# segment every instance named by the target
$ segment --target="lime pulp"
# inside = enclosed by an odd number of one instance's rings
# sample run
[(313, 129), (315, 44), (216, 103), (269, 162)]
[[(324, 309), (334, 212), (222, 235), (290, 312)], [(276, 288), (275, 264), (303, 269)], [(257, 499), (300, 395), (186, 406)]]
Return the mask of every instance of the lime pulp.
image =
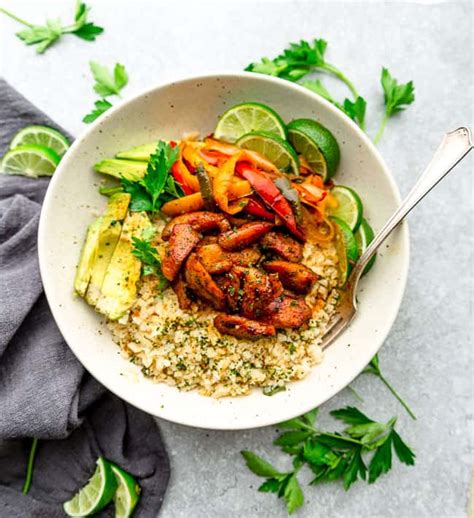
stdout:
[(55, 129), (46, 126), (32, 125), (22, 129), (15, 135), (10, 144), (10, 149), (13, 149), (19, 146), (34, 144), (43, 146), (51, 149), (61, 157), (67, 150), (70, 146), (70, 142), (65, 136)]
[(343, 221), (336, 217), (331, 216), (331, 221), (336, 225), (336, 246), (339, 262), (339, 269), (341, 285), (344, 285), (349, 275), (353, 265), (357, 260), (359, 256), (358, 248), (356, 240), (349, 226)]
[[(358, 230), (354, 235), (357, 243), (358, 247), (359, 256), (361, 256), (365, 251), (374, 238), (374, 231), (366, 220), (363, 217)], [(376, 254), (374, 254), (363, 271), (363, 275), (367, 274), (374, 264), (376, 259)]]
[(252, 132), (242, 136), (236, 143), (239, 147), (257, 152), (270, 161), (281, 171), (290, 173), (295, 175), (299, 175), (299, 163), (297, 155), (291, 146), (284, 140), (270, 133), (261, 131), (259, 132)]
[(7, 152), (3, 157), (0, 170), (3, 174), (22, 175), (31, 177), (46, 176), (51, 176), (54, 172), (60, 160), (59, 155), (51, 149), (37, 144), (28, 144), (19, 146)]
[(114, 496), (115, 514), (115, 518), (129, 518), (132, 514), (138, 502), (141, 489), (134, 477), (124, 470), (111, 463), (111, 467), (117, 481), (118, 487)]
[(348, 187), (337, 185), (331, 191), (331, 193), (335, 198), (338, 204), (336, 208), (331, 208), (330, 215), (335, 216), (346, 223), (350, 228), (352, 232), (357, 231), (361, 222), (363, 214), (363, 206), (360, 198), (354, 190)]
[(252, 102), (235, 105), (227, 110), (220, 118), (214, 132), (214, 138), (232, 143), (236, 142), (239, 138), (248, 133), (257, 131), (261, 131), (273, 134), (283, 139), (286, 139), (286, 130), (284, 122), (278, 114), (271, 108), (260, 103)]

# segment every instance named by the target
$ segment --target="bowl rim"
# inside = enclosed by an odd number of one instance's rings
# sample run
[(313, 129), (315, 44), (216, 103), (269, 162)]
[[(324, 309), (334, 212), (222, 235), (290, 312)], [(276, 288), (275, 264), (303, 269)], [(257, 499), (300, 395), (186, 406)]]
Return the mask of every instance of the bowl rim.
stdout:
[[(66, 344), (86, 371), (101, 384), (118, 397), (135, 407), (149, 414), (171, 422), (195, 428), (210, 429), (226, 431), (250, 429), (273, 425), (277, 423), (297, 416), (314, 408), (308, 398), (308, 406), (302, 413), (299, 408), (297, 415), (289, 408), (284, 419), (279, 417), (277, 421), (270, 419), (259, 419), (253, 425), (249, 422), (218, 426), (202, 426), (184, 418), (178, 418), (161, 415), (144, 408), (123, 394), (118, 394), (110, 384), (102, 379), (97, 372), (93, 373), (81, 361), (79, 352), (70, 345), (65, 337), (68, 333), (53, 301), (53, 296), (47, 282), (46, 236), (47, 232), (46, 213), (52, 203), (54, 190), (64, 169), (68, 167), (69, 155), (87, 139), (92, 132), (108, 118), (113, 117), (125, 107), (141, 98), (145, 98), (164, 88), (190, 82), (217, 79), (222, 77), (239, 79), (248, 78), (266, 83), (275, 83), (305, 95), (323, 105), (339, 119), (343, 125), (350, 126), (358, 135), (380, 166), (398, 204), (402, 203), (400, 193), (393, 176), (376, 146), (364, 131), (352, 120), (339, 109), (321, 96), (298, 84), (279, 78), (246, 71), (238, 72), (227, 70), (189, 76), (180, 76), (176, 79), (160, 82), (143, 89), (131, 97), (120, 101), (92, 123), (76, 138), (61, 160), (48, 186), (41, 209), (38, 230), (38, 252), (39, 266), (44, 292), (54, 319)], [(404, 252), (400, 257), (399, 279), (401, 288), (394, 306), (396, 310), (390, 320), (385, 321), (385, 331), (378, 335), (376, 351), (379, 351), (391, 330), (398, 315), (407, 285), (410, 255), (409, 231), (406, 219), (400, 226), (399, 239)], [(359, 370), (349, 379), (334, 384), (324, 399), (318, 406), (324, 404), (351, 383), (363, 370)]]

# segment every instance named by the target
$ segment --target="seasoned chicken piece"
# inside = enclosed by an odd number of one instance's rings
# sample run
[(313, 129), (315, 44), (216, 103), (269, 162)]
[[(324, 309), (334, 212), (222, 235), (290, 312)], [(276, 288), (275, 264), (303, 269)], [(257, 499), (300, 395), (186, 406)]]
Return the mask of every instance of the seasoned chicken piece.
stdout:
[(187, 292), (187, 288), (183, 278), (182, 279), (182, 275), (177, 276), (173, 282), (171, 286), (177, 297), (180, 308), (184, 310), (188, 309), (192, 306), (192, 301)]
[(255, 268), (244, 269), (242, 294), (241, 303), (241, 311), (244, 316), (250, 318), (261, 318), (267, 312), (269, 304), (273, 302), (275, 298), (282, 294), (283, 289), (280, 282), (275, 276), (272, 278), (264, 272)]
[(172, 281), (178, 273), (182, 264), (202, 238), (189, 224), (178, 224), (173, 227), (172, 233), (162, 262), (162, 272), (166, 279)]
[(231, 312), (236, 312), (239, 310), (241, 295), (241, 274), (233, 268), (231, 271), (223, 275), (216, 276), (215, 280), (217, 284), (225, 294), (226, 301), (227, 305)]
[(170, 237), (174, 226), (178, 224), (189, 224), (196, 232), (206, 232), (214, 230), (218, 230), (222, 233), (227, 231), (231, 228), (230, 224), (224, 215), (211, 212), (202, 211), (194, 212), (183, 214), (172, 219), (164, 228), (162, 232), (162, 239), (167, 241)]
[(236, 229), (230, 230), (224, 233), (219, 236), (219, 243), (225, 250), (235, 250), (243, 248), (257, 241), (274, 226), (273, 223), (256, 221), (256, 222), (247, 223)]
[(291, 237), (275, 231), (272, 231), (265, 234), (261, 240), (261, 245), (264, 251), (268, 251), (279, 256), (284, 260), (297, 263), (301, 261), (303, 254), (303, 246), (298, 241)]
[(228, 254), (216, 243), (212, 244), (199, 245), (196, 251), (198, 258), (205, 268), (210, 274), (219, 274), (228, 272), (232, 269), (233, 261), (228, 256)]
[(222, 310), (225, 308), (225, 295), (199, 260), (196, 254), (194, 253), (189, 256), (185, 266), (185, 279), (189, 287), (197, 296), (213, 306), (215, 309)]
[(307, 294), (312, 288), (318, 277), (311, 269), (301, 264), (284, 261), (274, 260), (276, 261), (269, 261), (263, 264), (264, 269), (269, 272), (277, 273), (284, 287), (301, 294)]
[(312, 315), (312, 310), (306, 303), (303, 298), (296, 298), (285, 296), (276, 299), (270, 304), (268, 308), (270, 312), (263, 320), (279, 329), (286, 328), (299, 328), (308, 322)]
[(269, 336), (275, 336), (276, 332), (274, 325), (259, 322), (235, 315), (230, 315), (220, 314), (215, 317), (214, 322), (215, 327), (220, 333), (234, 336), (241, 339), (256, 340)]
[(234, 265), (239, 266), (245, 267), (252, 266), (258, 263), (262, 256), (262, 255), (257, 246), (255, 245), (250, 247), (244, 248), (242, 250), (231, 252), (227, 252), (227, 256), (231, 261)]

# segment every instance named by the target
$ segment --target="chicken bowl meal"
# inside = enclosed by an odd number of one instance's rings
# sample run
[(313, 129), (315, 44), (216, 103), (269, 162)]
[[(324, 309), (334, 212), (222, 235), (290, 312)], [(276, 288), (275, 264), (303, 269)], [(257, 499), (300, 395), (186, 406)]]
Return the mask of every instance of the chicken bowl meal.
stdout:
[(202, 76), (157, 86), (109, 109), (78, 138), (62, 158), (51, 181), (43, 204), (38, 239), (40, 270), (49, 305), (63, 337), (80, 362), (102, 384), (123, 399), (149, 413), (179, 423), (206, 428), (241, 429), (277, 423), (313, 409), (342, 389), (369, 363), (387, 335), (399, 309), (407, 277), (409, 240), (405, 223), (393, 233), (367, 267), (358, 292), (358, 314), (349, 327), (324, 351), (319, 347), (344, 293), (351, 269), (364, 250), (400, 202), (399, 192), (384, 162), (366, 135), (339, 109), (307, 89), (276, 78), (245, 72)]
[(334, 311), (351, 266), (373, 237), (372, 229), (363, 217), (363, 205), (355, 190), (334, 182), (340, 158), (339, 143), (330, 131), (314, 119), (296, 119), (286, 124), (271, 107), (253, 101), (234, 105), (221, 115), (212, 134), (204, 136), (192, 132), (178, 140), (161, 140), (118, 152), (115, 157), (94, 164), (97, 172), (115, 179), (115, 183), (98, 188), (108, 198), (106, 210), (90, 224), (75, 277), (75, 291), (92, 307), (107, 318), (109, 330), (124, 356), (142, 369), (143, 375), (157, 382), (165, 382), (183, 390), (198, 390), (202, 395), (215, 397), (244, 395), (259, 386), (267, 396), (284, 390), (288, 382), (301, 379), (324, 358), (318, 344)]

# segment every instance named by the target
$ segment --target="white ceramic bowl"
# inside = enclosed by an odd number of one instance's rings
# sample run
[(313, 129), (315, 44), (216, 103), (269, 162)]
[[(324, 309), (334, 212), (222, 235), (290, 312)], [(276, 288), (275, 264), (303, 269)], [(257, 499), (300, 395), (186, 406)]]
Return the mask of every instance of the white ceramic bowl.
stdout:
[(369, 139), (353, 122), (327, 101), (300, 86), (278, 79), (250, 73), (225, 73), (187, 79), (156, 87), (114, 107), (92, 125), (74, 143), (62, 160), (51, 182), (44, 202), (39, 229), (39, 259), (45, 291), (55, 319), (67, 343), (84, 367), (100, 382), (120, 397), (148, 413), (175, 422), (198, 427), (218, 429), (242, 429), (270, 425), (303, 413), (323, 403), (351, 382), (367, 364), (383, 343), (397, 315), (406, 282), (409, 258), (408, 230), (403, 225), (382, 248), (375, 266), (362, 282), (358, 315), (348, 330), (327, 350), (323, 363), (314, 367), (306, 379), (290, 384), (286, 391), (269, 397), (256, 390), (246, 397), (215, 399), (204, 397), (195, 392), (181, 392), (167, 385), (153, 383), (141, 376), (137, 368), (122, 358), (100, 316), (73, 294), (73, 277), (87, 226), (94, 217), (94, 211), (102, 211), (107, 201), (98, 192), (101, 176), (91, 170), (94, 163), (117, 152), (152, 140), (178, 138), (185, 133), (196, 130), (205, 135), (213, 130), (219, 114), (238, 102), (258, 101), (273, 107), (287, 122), (294, 118), (309, 117), (318, 120), (332, 131), (341, 146), (341, 162), (336, 177), (337, 182), (353, 187), (363, 198), (366, 216), (375, 229), (379, 229), (400, 201), (397, 187), (383, 160)]

